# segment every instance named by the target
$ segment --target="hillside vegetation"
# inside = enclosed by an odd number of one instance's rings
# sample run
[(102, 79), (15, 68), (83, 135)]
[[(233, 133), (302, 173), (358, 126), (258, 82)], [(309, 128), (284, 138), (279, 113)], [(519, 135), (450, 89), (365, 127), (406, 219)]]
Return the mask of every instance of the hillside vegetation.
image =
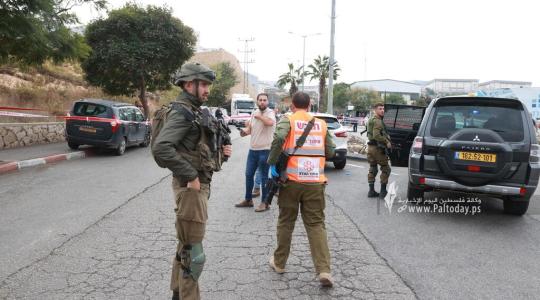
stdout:
[[(68, 111), (73, 101), (84, 98), (103, 98), (130, 103), (134, 103), (139, 99), (135, 94), (131, 97), (114, 96), (108, 95), (99, 88), (90, 86), (84, 79), (83, 71), (78, 63), (68, 63), (55, 64), (48, 62), (39, 67), (22, 67), (14, 65), (0, 65), (0, 106), (7, 106), (39, 109), (47, 112), (51, 115), (63, 116)], [(229, 62), (235, 70), (239, 82), (231, 89), (230, 93), (241, 93), (243, 88), (243, 74), (239, 63), (235, 56), (223, 50), (219, 49), (197, 53), (189, 60), (197, 61), (210, 66), (214, 66), (222, 62)], [(170, 102), (179, 94), (179, 87), (174, 87), (170, 90), (147, 93), (152, 111), (157, 106)], [(255, 88), (250, 86), (250, 94), (256, 94)]]

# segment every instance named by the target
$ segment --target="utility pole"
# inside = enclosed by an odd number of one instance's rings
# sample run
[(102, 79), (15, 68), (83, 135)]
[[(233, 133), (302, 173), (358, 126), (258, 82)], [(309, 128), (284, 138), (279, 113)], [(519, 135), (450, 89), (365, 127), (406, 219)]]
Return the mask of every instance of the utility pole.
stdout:
[(334, 62), (334, 47), (335, 25), (335, 7), (336, 1), (332, 0), (332, 7), (331, 24), (330, 47), (329, 68), (329, 72), (328, 99), (327, 111), (329, 114), (333, 114), (333, 84)]
[(250, 60), (249, 58), (249, 54), (255, 52), (254, 48), (253, 50), (248, 48), (248, 43), (253, 41), (256, 40), (252, 37), (248, 39), (240, 39), (238, 40), (244, 42), (244, 51), (240, 50), (238, 51), (244, 54), (244, 59), (241, 63), (245, 64), (244, 65), (244, 80), (243, 93), (248, 95), (249, 91), (249, 87), (248, 80), (249, 82), (248, 64), (256, 62), (254, 60)]

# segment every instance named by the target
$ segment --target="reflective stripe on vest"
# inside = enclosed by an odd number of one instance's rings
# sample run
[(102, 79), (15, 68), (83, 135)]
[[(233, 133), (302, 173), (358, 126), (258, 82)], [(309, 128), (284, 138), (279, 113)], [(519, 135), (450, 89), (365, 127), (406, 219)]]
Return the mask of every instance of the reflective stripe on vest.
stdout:
[[(323, 156), (325, 155), (324, 148), (322, 151), (319, 149), (303, 149), (303, 147), (296, 150), (295, 155), (317, 156)], [(284, 150), (287, 152), (290, 156), (294, 151), (294, 148), (289, 148)]]
[[(306, 138), (304, 145), (297, 150), (294, 155), (290, 156), (288, 161), (287, 168), (288, 179), (296, 182), (321, 183), (328, 181), (324, 175), (325, 157), (325, 140), (327, 132), (327, 127), (325, 121), (316, 118), (314, 125)], [(291, 129), (285, 142), (283, 148), (287, 153), (292, 154), (297, 140), (302, 134), (309, 121), (314, 117), (305, 111), (298, 111), (289, 117)]]

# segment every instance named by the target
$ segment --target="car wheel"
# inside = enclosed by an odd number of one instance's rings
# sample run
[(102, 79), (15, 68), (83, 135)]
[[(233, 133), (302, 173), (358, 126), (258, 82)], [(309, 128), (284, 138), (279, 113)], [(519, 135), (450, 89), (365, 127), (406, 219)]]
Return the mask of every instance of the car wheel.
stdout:
[(68, 147), (73, 150), (77, 150), (79, 148), (79, 144), (78, 144), (71, 142), (68, 141)]
[(339, 161), (335, 161), (333, 162), (335, 169), (341, 170), (342, 168), (343, 170), (346, 165), (346, 158), (345, 160)]
[(410, 203), (420, 203), (424, 201), (424, 190), (415, 186), (409, 182), (408, 184), (407, 195), (407, 201)]
[(516, 200), (511, 197), (506, 197), (508, 198), (503, 199), (504, 212), (507, 214), (516, 215), (520, 216), (526, 213), (528, 209), (529, 204), (529, 200), (524, 201), (522, 200)]
[(151, 140), (151, 136), (150, 133), (147, 133), (145, 136), (145, 138), (143, 142), (143, 143), (140, 144), (140, 147), (146, 147), (150, 144)]
[(123, 138), (120, 143), (116, 149), (116, 155), (120, 156), (124, 154), (126, 149), (127, 143), (126, 138)]

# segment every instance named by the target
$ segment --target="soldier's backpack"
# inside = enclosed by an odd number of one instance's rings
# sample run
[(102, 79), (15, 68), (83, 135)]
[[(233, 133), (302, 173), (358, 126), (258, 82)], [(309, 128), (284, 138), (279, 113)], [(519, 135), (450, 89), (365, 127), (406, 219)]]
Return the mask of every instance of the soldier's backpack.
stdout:
[(168, 116), (171, 110), (175, 109), (183, 113), (187, 120), (191, 121), (195, 121), (195, 116), (187, 109), (182, 105), (178, 103), (172, 103), (168, 105), (163, 105), (160, 109), (156, 110), (153, 116), (152, 123), (151, 146), (152, 151), (152, 155), (157, 164), (163, 168), (167, 167), (158, 159), (153, 155), (154, 144), (161, 130), (166, 122)]

